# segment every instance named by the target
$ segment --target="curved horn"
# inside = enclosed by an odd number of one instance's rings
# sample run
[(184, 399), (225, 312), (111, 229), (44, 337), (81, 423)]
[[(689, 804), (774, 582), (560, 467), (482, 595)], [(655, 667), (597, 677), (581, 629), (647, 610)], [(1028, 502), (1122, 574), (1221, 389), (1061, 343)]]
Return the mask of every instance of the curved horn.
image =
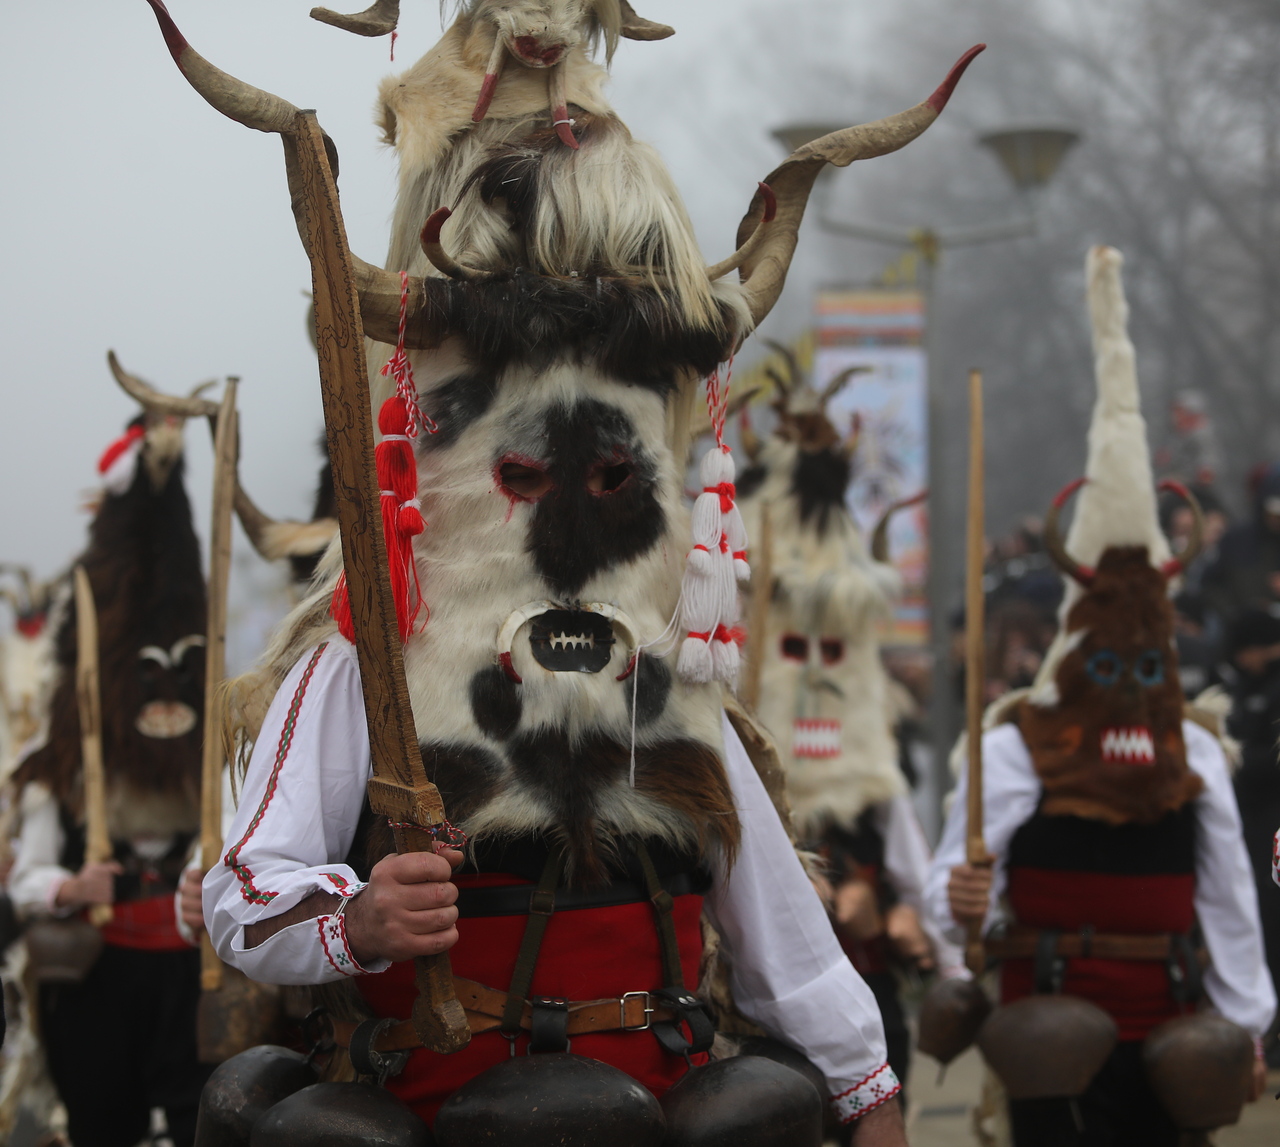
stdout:
[(1053, 500), (1044, 521), (1044, 544), (1051, 559), (1062, 572), (1087, 589), (1094, 581), (1096, 574), (1093, 569), (1076, 562), (1067, 552), (1059, 528), (1059, 516), (1064, 505), (1088, 479), (1079, 478), (1065, 486)]
[(754, 463), (758, 461), (761, 449), (761, 442), (750, 420), (748, 409), (744, 407), (741, 412), (740, 421), (740, 437), (744, 451), (750, 462)]
[(715, 281), (735, 270), (739, 269), (755, 255), (763, 245), (768, 231), (768, 225), (774, 221), (777, 213), (777, 200), (771, 188), (761, 182), (758, 186), (759, 191), (764, 197), (764, 215), (751, 236), (734, 254), (718, 263), (708, 267), (707, 276), (710, 281)]
[[(164, 394), (139, 378), (124, 371), (113, 350), (109, 350), (107, 356), (110, 369), (121, 388), (148, 411), (185, 418), (217, 416), (219, 409), (218, 404), (193, 396), (186, 398)], [(209, 384), (202, 384), (195, 393), (202, 389)]]
[[(941, 113), (965, 69), (986, 46), (979, 44), (964, 54), (932, 96), (916, 107), (878, 121), (836, 132), (802, 146), (764, 180), (777, 196), (779, 217), (768, 230), (768, 239), (743, 265), (742, 276), (753, 321), (758, 326), (769, 313), (780, 295), (797, 242), (798, 232), (815, 180), (828, 163), (842, 168), (857, 160), (876, 157), (900, 149), (924, 132)], [(758, 191), (738, 229), (737, 244), (744, 244), (762, 219), (765, 207), (762, 194)]]
[(764, 340), (765, 345), (784, 359), (789, 373), (789, 380), (784, 381), (781, 376), (773, 372), (768, 372), (782, 388), (784, 395), (790, 395), (803, 378), (803, 374), (794, 351), (787, 345), (771, 340)]
[(283, 133), (290, 129), (299, 110), (288, 101), (238, 80), (209, 63), (190, 46), (174, 22), (162, 0), (147, 0), (155, 14), (172, 57), (189, 83), (210, 105), (223, 114), (253, 129), (271, 133)]
[(675, 34), (675, 30), (670, 26), (654, 22), (638, 16), (628, 0), (620, 0), (621, 18), (620, 35), (625, 38), (642, 41), (651, 41), (665, 39)]
[(234, 508), (244, 530), (255, 550), (261, 556), (269, 560), (276, 556), (268, 553), (265, 547), (267, 531), (276, 524), (274, 520), (259, 509), (243, 488), (237, 476), (234, 493)]
[(839, 391), (849, 381), (858, 374), (869, 373), (874, 369), (870, 366), (864, 364), (850, 367), (839, 373), (829, 382), (820, 394), (820, 405), (824, 407)]
[(311, 10), (310, 17), (318, 21), (361, 36), (376, 37), (395, 32), (399, 17), (399, 0), (376, 0), (369, 8), (361, 12), (348, 15), (322, 7), (316, 7)]
[(448, 207), (442, 207), (434, 212), (428, 219), (421, 233), (421, 245), (430, 262), (447, 277), (463, 282), (482, 282), (493, 278), (492, 274), (480, 271), (457, 262), (446, 251), (440, 241), (440, 232), (445, 222), (450, 218), (452, 213)]
[(1170, 580), (1184, 572), (1203, 550), (1204, 524), (1204, 514), (1197, 498), (1181, 483), (1171, 479), (1166, 479), (1158, 482), (1157, 489), (1162, 492), (1171, 492), (1182, 498), (1188, 505), (1193, 515), (1193, 527), (1185, 549), (1181, 554), (1166, 561), (1160, 568), (1166, 580)]
[(889, 527), (893, 516), (900, 511), (924, 502), (928, 496), (928, 490), (924, 489), (911, 497), (891, 503), (883, 512), (874, 529), (870, 548), (872, 559), (883, 564), (889, 564), (891, 560), (888, 538)]

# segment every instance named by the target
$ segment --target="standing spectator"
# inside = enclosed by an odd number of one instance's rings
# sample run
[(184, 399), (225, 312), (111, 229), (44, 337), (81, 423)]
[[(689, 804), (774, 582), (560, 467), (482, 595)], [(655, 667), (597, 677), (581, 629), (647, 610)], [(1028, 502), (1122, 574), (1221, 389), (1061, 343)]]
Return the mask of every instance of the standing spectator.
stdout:
[[(1233, 708), (1228, 726), (1231, 735), (1242, 743), (1242, 765), (1234, 780), (1246, 846), (1257, 886), (1268, 966), (1274, 983), (1280, 988), (1280, 901), (1272, 884), (1273, 834), (1280, 819), (1280, 767), (1276, 741), (1280, 734), (1280, 617), (1274, 613), (1249, 610), (1241, 614), (1229, 634), (1226, 655), (1232, 679)], [(1280, 1048), (1273, 1044), (1268, 1050), (1268, 1065), (1280, 1068)]]
[(1209, 607), (1229, 630), (1245, 609), (1266, 609), (1273, 603), (1280, 601), (1280, 464), (1272, 464), (1261, 473), (1254, 489), (1254, 511), (1252, 519), (1228, 530), (1219, 544), (1217, 559), (1203, 576), (1202, 589)]

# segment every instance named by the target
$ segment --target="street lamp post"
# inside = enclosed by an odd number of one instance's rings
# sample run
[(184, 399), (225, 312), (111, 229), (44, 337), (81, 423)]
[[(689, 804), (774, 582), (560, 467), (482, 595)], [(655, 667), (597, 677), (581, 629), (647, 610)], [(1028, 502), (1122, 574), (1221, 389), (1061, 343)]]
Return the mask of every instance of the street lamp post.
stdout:
[[(988, 225), (939, 231), (928, 227), (911, 229), (833, 220), (827, 214), (824, 199), (819, 224), (827, 232), (864, 241), (915, 250), (919, 261), (918, 279), (924, 301), (924, 346), (927, 376), (928, 460), (930, 487), (928, 592), (933, 678), (930, 711), (933, 756), (931, 782), (934, 798), (927, 811), (936, 819), (926, 827), (935, 838), (940, 825), (941, 799), (949, 787), (947, 758), (958, 731), (957, 708), (950, 684), (951, 640), (948, 609), (959, 574), (951, 524), (960, 520), (942, 477), (945, 462), (942, 410), (942, 373), (934, 364), (932, 332), (936, 275), (942, 251), (1034, 235), (1037, 229), (1034, 194), (1051, 182), (1068, 150), (1080, 139), (1079, 133), (1057, 126), (1025, 126), (984, 134), (977, 141), (991, 150), (1016, 188), (1027, 195), (1027, 214), (1023, 218)], [(771, 134), (789, 152), (844, 125), (798, 124), (778, 128)]]

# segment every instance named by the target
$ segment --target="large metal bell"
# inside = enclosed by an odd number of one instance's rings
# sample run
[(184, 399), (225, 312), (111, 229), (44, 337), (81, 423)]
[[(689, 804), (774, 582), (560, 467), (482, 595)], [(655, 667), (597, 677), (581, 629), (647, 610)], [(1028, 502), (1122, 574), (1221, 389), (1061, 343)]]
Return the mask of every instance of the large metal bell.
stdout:
[(1034, 995), (995, 1009), (983, 1025), (976, 1040), (984, 1058), (1003, 1084), (1010, 1099), (1069, 1098), (1081, 1096), (1113, 1050), (1118, 1038), (1117, 1026), (1104, 1010), (1081, 998), (1062, 995)]
[(755, 1056), (740, 1055), (695, 1068), (666, 1093), (661, 1103), (668, 1123), (667, 1147), (820, 1147), (823, 1140), (823, 1100), (811, 1082), (804, 1076), (774, 1060)]
[(793, 1047), (767, 1036), (752, 1036), (739, 1041), (739, 1055), (757, 1056), (775, 1061), (802, 1075), (812, 1083), (823, 1104), (824, 1114), (824, 1135), (827, 1140), (835, 1139), (839, 1125), (835, 1110), (828, 1102), (830, 1089), (825, 1075), (813, 1062)]
[(1184, 1131), (1208, 1131), (1237, 1122), (1250, 1095), (1255, 1054), (1252, 1039), (1244, 1029), (1220, 1016), (1208, 1012), (1171, 1019), (1149, 1033), (1143, 1049), (1144, 1064), (1151, 1086), (1177, 1126)]
[(922, 998), (918, 1024), (918, 1050), (947, 1065), (972, 1045), (983, 1023), (991, 1012), (991, 1005), (986, 994), (975, 980), (958, 977), (936, 980)]
[(83, 980), (98, 959), (103, 947), (101, 931), (84, 919), (70, 918), (63, 920), (39, 920), (32, 923), (25, 933), (29, 965), (36, 981), (40, 983), (77, 983)]
[(250, 1135), (250, 1147), (414, 1147), (433, 1147), (434, 1141), (426, 1125), (400, 1100), (381, 1088), (359, 1083), (319, 1083), (302, 1089), (275, 1105), (256, 1122)]
[(225, 1061), (214, 1070), (202, 1091), (195, 1135), (195, 1147), (248, 1147), (252, 1126), (263, 1114), (280, 1101), (314, 1082), (315, 1074), (301, 1054), (279, 1046), (261, 1045), (247, 1050)]
[(483, 1072), (454, 1093), (441, 1107), (434, 1126), (439, 1142), (468, 1147), (610, 1147), (657, 1147), (664, 1143), (665, 1125), (661, 1108), (653, 1095), (636, 1080), (608, 1064), (566, 1052), (513, 1057)]

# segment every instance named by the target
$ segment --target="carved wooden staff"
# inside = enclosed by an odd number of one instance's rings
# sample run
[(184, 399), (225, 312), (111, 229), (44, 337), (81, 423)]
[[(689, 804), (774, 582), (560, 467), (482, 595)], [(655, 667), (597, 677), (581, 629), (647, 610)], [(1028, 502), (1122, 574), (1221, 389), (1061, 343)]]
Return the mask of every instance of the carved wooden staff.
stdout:
[[(91, 583), (83, 566), (77, 565), (74, 571), (74, 594), (76, 610), (77, 650), (76, 682), (80, 727), (86, 833), (85, 858), (88, 863), (105, 863), (113, 858), (108, 826), (102, 741), (99, 669), (99, 641), (96, 608)], [(100, 927), (114, 919), (111, 904), (96, 904), (89, 907), (88, 918), (93, 925)]]
[[(982, 738), (985, 674), (985, 601), (983, 587), (985, 548), (983, 401), (981, 371), (971, 369), (969, 378), (970, 444), (967, 528), (966, 633), (966, 712), (968, 767), (966, 858), (969, 865), (976, 868), (989, 868), (991, 861), (985, 845), (983, 823)], [(985, 955), (982, 935), (983, 921), (979, 919), (967, 925), (966, 964), (976, 976), (985, 969)]]
[[(434, 851), (439, 831), (448, 826), (440, 794), (425, 773), (410, 704), (397, 616), (391, 585), (374, 458), (374, 434), (358, 294), (336, 187), (315, 113), (301, 110), (283, 139), (288, 164), (296, 173), (295, 205), (300, 196), (306, 212), (303, 239), (311, 261), (322, 394), (344, 560), (370, 739), (373, 776), (367, 789), (372, 810), (390, 821), (399, 852)], [(441, 1054), (459, 1050), (471, 1040), (465, 1011), (455, 997), (448, 955), (416, 959), (418, 997), (412, 1010), (415, 1031), (424, 1046)]]
[[(228, 378), (216, 424), (208, 599), (202, 767), (201, 850), (204, 873), (219, 862), (222, 851), (222, 775), (224, 762), (218, 706), (218, 690), (226, 673), (227, 594), (231, 563), (232, 513), (235, 493), (238, 420), (236, 405), (238, 378)], [(201, 987), (204, 992), (217, 992), (223, 985), (223, 966), (206, 931), (201, 936)]]

